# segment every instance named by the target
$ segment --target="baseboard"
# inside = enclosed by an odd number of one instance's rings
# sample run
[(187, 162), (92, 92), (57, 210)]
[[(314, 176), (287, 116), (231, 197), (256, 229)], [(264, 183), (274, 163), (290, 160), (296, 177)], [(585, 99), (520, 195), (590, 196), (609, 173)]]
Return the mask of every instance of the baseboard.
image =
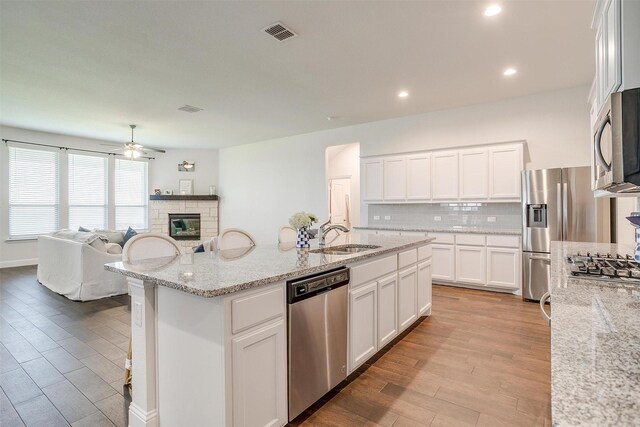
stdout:
[(1, 261), (0, 264), (0, 269), (2, 268), (6, 268), (17, 267), (26, 266), (37, 265), (38, 263), (38, 258), (33, 258), (31, 259), (25, 259), (9, 261)]

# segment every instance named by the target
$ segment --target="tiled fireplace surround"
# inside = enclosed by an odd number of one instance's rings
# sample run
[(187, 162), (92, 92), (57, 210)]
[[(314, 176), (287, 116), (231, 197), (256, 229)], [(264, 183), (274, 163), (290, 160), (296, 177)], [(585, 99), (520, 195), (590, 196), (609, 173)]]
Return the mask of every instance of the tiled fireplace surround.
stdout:
[(168, 215), (171, 213), (199, 213), (201, 217), (201, 236), (199, 240), (178, 240), (177, 243), (182, 249), (184, 254), (193, 252), (193, 247), (202, 242), (218, 235), (218, 200), (149, 200), (150, 220), (150, 231), (169, 235)]

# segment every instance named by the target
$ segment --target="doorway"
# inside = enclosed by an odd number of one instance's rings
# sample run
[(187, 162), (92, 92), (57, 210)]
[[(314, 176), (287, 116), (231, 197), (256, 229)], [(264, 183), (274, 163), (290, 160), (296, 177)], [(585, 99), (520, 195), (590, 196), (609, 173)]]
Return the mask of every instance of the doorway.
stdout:
[(333, 224), (340, 224), (350, 228), (360, 225), (360, 143), (344, 144), (326, 148), (326, 164), (327, 206), (326, 211)]
[(350, 207), (351, 201), (350, 197), (351, 177), (346, 178), (333, 178), (329, 179), (329, 216), (332, 224), (338, 224), (343, 225), (348, 228), (351, 228)]

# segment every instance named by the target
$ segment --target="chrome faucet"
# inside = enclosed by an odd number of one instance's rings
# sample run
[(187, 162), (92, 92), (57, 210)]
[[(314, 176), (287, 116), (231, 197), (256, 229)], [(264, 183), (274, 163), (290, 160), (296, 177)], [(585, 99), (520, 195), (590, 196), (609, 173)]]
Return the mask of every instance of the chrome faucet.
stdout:
[(325, 245), (325, 237), (328, 232), (335, 229), (344, 232), (349, 232), (350, 230), (346, 227), (340, 224), (336, 224), (330, 225), (331, 220), (329, 217), (329, 220), (319, 226), (318, 237), (318, 245), (321, 247)]

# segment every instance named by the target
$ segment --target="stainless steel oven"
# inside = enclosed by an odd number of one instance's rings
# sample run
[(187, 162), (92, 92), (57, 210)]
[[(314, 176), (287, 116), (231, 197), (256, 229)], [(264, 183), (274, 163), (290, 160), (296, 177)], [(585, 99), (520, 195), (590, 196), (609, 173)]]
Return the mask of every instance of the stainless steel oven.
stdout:
[(605, 103), (593, 129), (592, 138), (592, 177), (594, 190), (602, 190), (612, 193), (640, 193), (640, 88), (613, 93)]

